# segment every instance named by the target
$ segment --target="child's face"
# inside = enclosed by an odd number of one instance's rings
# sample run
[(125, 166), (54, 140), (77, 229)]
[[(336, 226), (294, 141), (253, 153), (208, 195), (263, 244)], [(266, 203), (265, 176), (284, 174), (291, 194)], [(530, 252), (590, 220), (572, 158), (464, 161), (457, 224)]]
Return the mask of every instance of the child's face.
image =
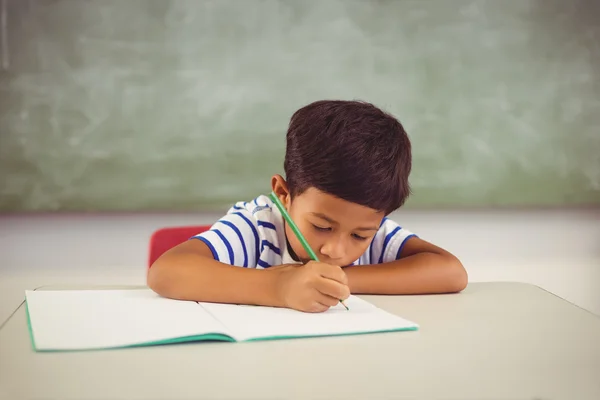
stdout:
[[(385, 213), (337, 198), (314, 188), (310, 188), (292, 200), (287, 195), (286, 207), (291, 217), (310, 245), (319, 258), (319, 261), (343, 267), (349, 265), (361, 256), (367, 249), (372, 239), (378, 230)], [(293, 250), (304, 263), (311, 259), (291, 229), (286, 223), (286, 235)]]

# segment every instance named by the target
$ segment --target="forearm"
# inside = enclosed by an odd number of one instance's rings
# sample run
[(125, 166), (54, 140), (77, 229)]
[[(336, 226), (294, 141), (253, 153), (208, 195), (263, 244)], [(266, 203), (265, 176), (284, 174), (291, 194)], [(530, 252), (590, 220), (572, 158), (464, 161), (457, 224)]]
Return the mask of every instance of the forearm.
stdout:
[(251, 268), (245, 268), (227, 265), (191, 252), (178, 252), (158, 260), (153, 264), (148, 273), (148, 286), (161, 296), (175, 299), (197, 301), (274, 306), (279, 306), (276, 291), (276, 271), (263, 270)]
[(399, 260), (383, 264), (374, 265), (354, 266), (344, 268), (348, 278), (351, 293), (370, 294), (387, 294), (391, 295), (406, 294), (425, 294), (460, 292), (466, 286), (467, 276), (462, 264), (455, 257), (431, 253), (419, 253)]

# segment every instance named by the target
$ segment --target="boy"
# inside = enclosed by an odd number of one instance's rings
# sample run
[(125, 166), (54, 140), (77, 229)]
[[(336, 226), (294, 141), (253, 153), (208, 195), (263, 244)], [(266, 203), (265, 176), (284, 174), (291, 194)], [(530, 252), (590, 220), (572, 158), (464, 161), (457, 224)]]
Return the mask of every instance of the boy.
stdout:
[(352, 293), (371, 294), (417, 294), (458, 292), (465, 288), (468, 276), (460, 261), (450, 253), (420, 238), (385, 217), (404, 203), (410, 192), (408, 179), (411, 168), (411, 145), (403, 126), (393, 117), (368, 103), (352, 101), (317, 101), (296, 111), (290, 120), (284, 165), (286, 179), (279, 175), (272, 176), (271, 186), (321, 262), (311, 260), (271, 199), (263, 195), (250, 202), (238, 202), (211, 229), (168, 251), (151, 266), (148, 275), (148, 286), (163, 297), (186, 300), (285, 307), (307, 312), (322, 312), (344, 300)]

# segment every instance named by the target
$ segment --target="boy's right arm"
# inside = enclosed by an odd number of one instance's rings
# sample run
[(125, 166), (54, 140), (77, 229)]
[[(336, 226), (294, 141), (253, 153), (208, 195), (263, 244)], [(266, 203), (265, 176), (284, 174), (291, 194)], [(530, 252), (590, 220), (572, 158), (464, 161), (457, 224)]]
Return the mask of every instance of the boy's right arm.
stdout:
[(199, 240), (189, 240), (166, 252), (155, 261), (148, 272), (147, 280), (148, 286), (158, 294), (164, 297), (183, 300), (285, 307), (307, 312), (321, 312), (337, 304), (340, 300), (345, 300), (350, 294), (345, 273), (340, 267), (321, 263), (311, 262), (305, 265), (286, 265), (264, 269), (246, 268), (225, 264), (215, 260), (211, 251), (205, 243)]

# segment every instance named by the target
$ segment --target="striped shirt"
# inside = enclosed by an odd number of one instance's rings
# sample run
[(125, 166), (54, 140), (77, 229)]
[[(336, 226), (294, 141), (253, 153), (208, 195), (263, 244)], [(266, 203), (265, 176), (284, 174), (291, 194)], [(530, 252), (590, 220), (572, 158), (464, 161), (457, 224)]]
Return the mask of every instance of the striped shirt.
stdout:
[[(262, 195), (250, 202), (238, 202), (220, 219), (207, 231), (197, 235), (192, 238), (201, 240), (209, 247), (215, 260), (232, 265), (250, 268), (266, 268), (279, 265), (297, 263), (290, 254), (287, 248), (284, 225), (284, 218), (276, 206), (268, 196)], [(401, 251), (408, 238), (415, 235), (388, 218), (384, 218), (380, 227), (364, 254), (350, 265), (359, 265), (380, 264), (398, 259)]]

